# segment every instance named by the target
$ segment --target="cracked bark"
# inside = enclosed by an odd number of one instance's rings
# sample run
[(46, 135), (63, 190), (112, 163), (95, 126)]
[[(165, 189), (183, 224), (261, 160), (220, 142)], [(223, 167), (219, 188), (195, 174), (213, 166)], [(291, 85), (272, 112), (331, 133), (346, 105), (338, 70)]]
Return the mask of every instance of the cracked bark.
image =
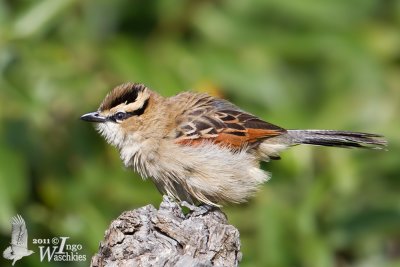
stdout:
[(158, 210), (151, 205), (122, 213), (118, 218), (111, 223), (110, 227), (106, 230), (104, 239), (100, 244), (99, 251), (92, 257), (91, 266), (95, 267), (108, 266), (180, 266), (184, 267), (197, 266), (237, 266), (241, 258), (239, 233), (236, 228), (228, 224), (225, 214), (220, 209), (215, 209), (205, 212), (197, 209), (185, 215), (179, 205), (165, 196)]

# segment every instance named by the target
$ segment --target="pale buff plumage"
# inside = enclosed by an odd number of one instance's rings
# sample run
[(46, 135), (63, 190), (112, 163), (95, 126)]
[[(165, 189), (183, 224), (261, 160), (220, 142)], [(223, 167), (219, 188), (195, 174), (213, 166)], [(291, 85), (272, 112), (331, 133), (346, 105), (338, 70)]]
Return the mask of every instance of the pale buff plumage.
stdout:
[(287, 130), (269, 123), (241, 110), (230, 102), (199, 93), (185, 92), (169, 98), (163, 97), (140, 84), (127, 83), (114, 88), (106, 97), (100, 106), (98, 111), (81, 116), (83, 120), (97, 122), (97, 129), (108, 142), (119, 149), (122, 160), (127, 167), (131, 167), (144, 178), (150, 177), (161, 192), (177, 199), (214, 205), (225, 202), (241, 203), (245, 201), (256, 192), (260, 185), (269, 179), (269, 174), (259, 168), (259, 162), (279, 158), (279, 152), (291, 146), (299, 144), (310, 144), (327, 146), (381, 148), (387, 143), (377, 135), (372, 134), (338, 131), (316, 130)]

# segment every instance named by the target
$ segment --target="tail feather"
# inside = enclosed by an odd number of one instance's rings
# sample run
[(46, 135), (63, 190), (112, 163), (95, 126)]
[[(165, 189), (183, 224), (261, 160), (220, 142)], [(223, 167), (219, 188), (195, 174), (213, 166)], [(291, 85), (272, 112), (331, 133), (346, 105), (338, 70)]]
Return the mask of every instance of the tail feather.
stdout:
[(292, 140), (292, 144), (306, 144), (337, 147), (356, 148), (383, 149), (387, 146), (387, 141), (381, 135), (366, 133), (345, 131), (327, 130), (288, 130), (288, 133)]

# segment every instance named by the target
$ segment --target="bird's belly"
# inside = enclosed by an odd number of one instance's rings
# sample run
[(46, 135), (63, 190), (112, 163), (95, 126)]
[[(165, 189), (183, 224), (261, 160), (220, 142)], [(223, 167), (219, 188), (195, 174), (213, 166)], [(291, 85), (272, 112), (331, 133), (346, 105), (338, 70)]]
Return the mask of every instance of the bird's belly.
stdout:
[(231, 202), (238, 203), (243, 202), (257, 191), (259, 185), (266, 181), (269, 177), (267, 173), (259, 169), (259, 163), (255, 156), (245, 151), (234, 152), (227, 148), (222, 148), (219, 146), (207, 143), (201, 146), (191, 147), (180, 147), (166, 151), (166, 155), (160, 154), (164, 151), (157, 151), (158, 158), (153, 156), (151, 160), (146, 160), (136, 166), (140, 173), (150, 176), (161, 193), (170, 195), (180, 200), (185, 200), (192, 203), (196, 201), (211, 205), (215, 205), (222, 202)]

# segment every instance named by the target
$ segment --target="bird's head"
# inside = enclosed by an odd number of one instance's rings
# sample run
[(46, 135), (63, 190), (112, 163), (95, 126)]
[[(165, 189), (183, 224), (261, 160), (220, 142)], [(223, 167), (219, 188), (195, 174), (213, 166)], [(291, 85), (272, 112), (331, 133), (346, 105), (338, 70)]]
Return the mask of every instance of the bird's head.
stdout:
[(146, 120), (146, 114), (151, 100), (152, 92), (147, 87), (142, 84), (132, 83), (125, 83), (114, 88), (104, 99), (97, 111), (85, 114), (80, 118), (85, 121), (97, 123), (97, 129), (105, 138), (109, 143), (117, 147), (123, 146), (128, 133), (131, 137), (142, 126)]
[(30, 250), (27, 251), (27, 256), (28, 256), (34, 253), (34, 251)]

